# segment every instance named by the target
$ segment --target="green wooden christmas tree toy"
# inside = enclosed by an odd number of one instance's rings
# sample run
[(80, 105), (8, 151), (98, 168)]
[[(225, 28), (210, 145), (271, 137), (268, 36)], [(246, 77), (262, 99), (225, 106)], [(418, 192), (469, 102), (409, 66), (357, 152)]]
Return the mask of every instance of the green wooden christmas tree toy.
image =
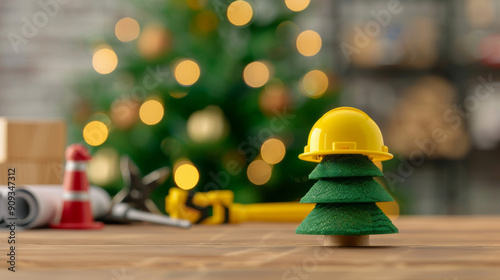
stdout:
[(383, 137), (376, 123), (366, 114), (358, 109), (347, 107), (341, 107), (330, 111), (317, 121), (310, 132), (308, 144), (299, 158), (306, 161), (320, 162), (308, 177), (317, 181), (300, 202), (305, 203), (316, 203), (315, 207), (296, 229), (297, 234), (325, 235), (325, 245), (336, 246), (367, 246), (369, 242), (369, 235), (374, 234), (398, 233), (398, 230), (376, 204), (376, 202), (393, 201), (391, 195), (379, 184), (372, 177), (383, 176), (383, 172), (372, 162), (388, 160), (393, 157), (388, 151), (387, 147), (383, 145)]

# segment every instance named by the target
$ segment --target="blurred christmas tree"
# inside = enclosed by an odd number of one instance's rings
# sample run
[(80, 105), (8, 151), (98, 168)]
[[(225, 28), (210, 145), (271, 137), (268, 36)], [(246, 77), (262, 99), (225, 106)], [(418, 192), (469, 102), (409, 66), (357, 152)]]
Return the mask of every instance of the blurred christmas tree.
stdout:
[(309, 6), (309, 0), (288, 0), (284, 2), (260, 0), (252, 1), (165, 0), (153, 1), (154, 5), (136, 1), (137, 11), (136, 19), (127, 17), (117, 21), (114, 34), (108, 38), (92, 43), (94, 72), (85, 77), (79, 77), (77, 89), (79, 97), (71, 113), (73, 141), (84, 141), (93, 147), (94, 159), (88, 172), (93, 183), (106, 186), (114, 193), (120, 186), (118, 159), (120, 154), (129, 154), (144, 173), (168, 164), (173, 167), (173, 174), (162, 188), (155, 192), (154, 200), (161, 207), (169, 187), (175, 185), (187, 189), (196, 186), (196, 190), (229, 189), (234, 191), (236, 200), (242, 202), (294, 200), (303, 195), (308, 188), (303, 185), (311, 168), (295, 158), (302, 150), (312, 123), (325, 112), (334, 107), (336, 97), (333, 91), (333, 74), (327, 70), (329, 61), (320, 58), (321, 38), (316, 31), (304, 30), (292, 20)]

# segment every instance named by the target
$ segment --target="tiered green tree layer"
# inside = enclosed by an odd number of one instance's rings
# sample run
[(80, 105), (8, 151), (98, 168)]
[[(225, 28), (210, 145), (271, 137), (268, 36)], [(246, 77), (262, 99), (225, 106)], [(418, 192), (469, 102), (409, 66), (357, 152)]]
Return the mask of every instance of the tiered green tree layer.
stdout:
[(393, 199), (380, 184), (375, 181), (372, 177), (384, 175), (379, 169), (368, 157), (361, 155), (331, 155), (325, 157), (309, 176), (309, 178), (318, 180), (300, 202), (305, 203), (317, 203), (315, 207), (295, 231), (299, 234), (328, 235), (362, 235), (396, 233), (399, 231), (376, 204), (378, 202), (393, 201)]

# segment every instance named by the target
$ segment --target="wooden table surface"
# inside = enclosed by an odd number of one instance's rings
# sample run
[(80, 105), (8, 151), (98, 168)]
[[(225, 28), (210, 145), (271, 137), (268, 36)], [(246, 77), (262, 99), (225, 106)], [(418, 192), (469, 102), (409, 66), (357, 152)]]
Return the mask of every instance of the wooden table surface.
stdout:
[(395, 223), (400, 229), (400, 234), (370, 236), (371, 246), (358, 248), (331, 248), (322, 246), (322, 237), (297, 235), (293, 232), (298, 224), (282, 223), (248, 223), (232, 225), (196, 226), (187, 230), (167, 227), (147, 225), (111, 225), (100, 231), (66, 231), (46, 229), (31, 230), (17, 233), (17, 273), (8, 272), (6, 261), (8, 232), (0, 231), (1, 279), (63, 279), (67, 280), (88, 279), (124, 280), (141, 279), (254, 279), (258, 280), (273, 279), (281, 280), (332, 279), (424, 279), (454, 280), (473, 279), (500, 279), (500, 216), (426, 217), (410, 216), (398, 218)]

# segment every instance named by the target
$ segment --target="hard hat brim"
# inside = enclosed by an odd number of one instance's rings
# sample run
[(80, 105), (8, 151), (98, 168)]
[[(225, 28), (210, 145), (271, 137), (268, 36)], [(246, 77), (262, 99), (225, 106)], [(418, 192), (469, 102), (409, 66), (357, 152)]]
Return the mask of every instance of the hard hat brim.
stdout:
[(298, 156), (301, 160), (312, 162), (317, 162), (317, 163), (321, 162), (321, 161), (324, 156), (338, 154), (360, 154), (368, 156), (372, 161), (386, 161), (392, 159), (394, 156), (390, 153), (365, 150), (332, 150), (328, 151), (319, 151), (313, 152), (303, 153)]

